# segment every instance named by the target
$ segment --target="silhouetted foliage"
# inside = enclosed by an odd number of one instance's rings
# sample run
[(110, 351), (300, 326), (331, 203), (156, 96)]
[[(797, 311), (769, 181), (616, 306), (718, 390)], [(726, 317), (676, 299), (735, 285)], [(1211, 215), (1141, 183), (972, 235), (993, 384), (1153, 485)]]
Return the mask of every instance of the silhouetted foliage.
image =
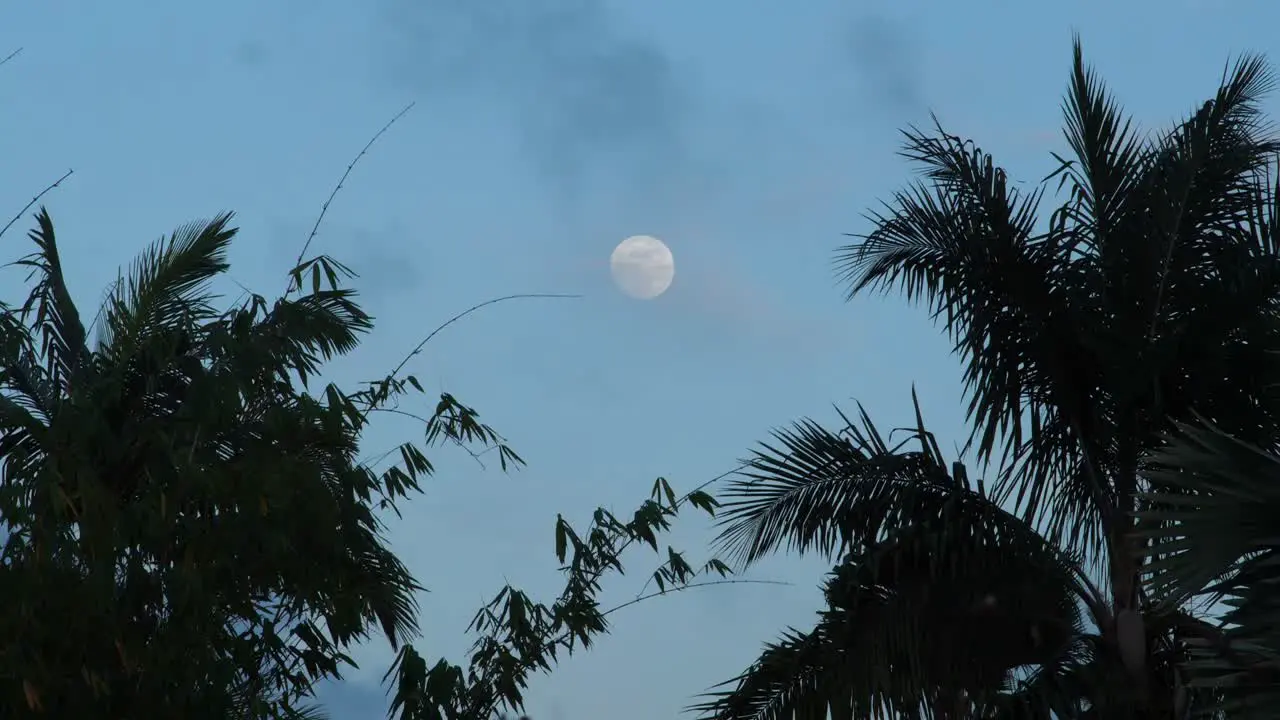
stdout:
[(472, 409), (443, 394), (427, 417), (422, 440), (397, 447), (396, 463), (379, 471), (360, 459), (360, 439), (371, 415), (423, 391), (413, 376), (388, 376), (349, 391), (331, 383), (309, 390), (330, 358), (352, 352), (373, 324), (341, 282), (352, 273), (325, 255), (299, 264), (287, 295), (270, 301), (256, 294), (221, 310), (210, 284), (228, 269), (226, 253), (234, 234), (229, 215), (184, 226), (147, 249), (111, 290), (97, 315), (86, 324), (65, 283), (52, 220), (42, 208), (30, 237), (37, 249), (21, 261), (34, 283), (24, 303), (0, 306), (0, 511), (6, 531), (0, 570), (0, 706), (4, 717), (151, 718), (282, 718), (319, 716), (304, 704), (317, 679), (339, 676), (351, 644), (378, 632), (401, 647), (417, 630), (415, 593), (420, 587), (384, 542), (378, 514), (417, 491), (432, 467), (422, 448), (443, 442), (496, 448), (504, 466), (521, 461)]
[(1187, 673), (1195, 681), (1218, 688), (1222, 695), (1221, 706), (1229, 718), (1272, 718), (1280, 704), (1280, 578), (1280, 541), (1280, 437), (1261, 446), (1245, 443), (1204, 420), (1181, 424), (1169, 436), (1169, 443), (1151, 455), (1146, 469), (1153, 489), (1145, 495), (1140, 528), (1150, 541), (1147, 585), (1154, 598), (1172, 604), (1223, 605), (1219, 629), (1188, 648)]
[(600, 507), (585, 531), (577, 531), (561, 516), (555, 525), (555, 552), (566, 578), (564, 590), (548, 607), (509, 585), (502, 588), (494, 599), (477, 613), (469, 629), (477, 635), (467, 669), (441, 659), (431, 666), (413, 647), (405, 646), (388, 676), (394, 692), (390, 716), (403, 720), (486, 720), (505, 710), (520, 712), (524, 706), (524, 691), (532, 674), (551, 670), (560, 658), (589, 647), (596, 637), (608, 631), (607, 611), (601, 608), (597, 599), (606, 574), (623, 572), (622, 557), (631, 546), (642, 543), (667, 558), (649, 577), (659, 594), (693, 587), (697, 578), (710, 574), (724, 578), (730, 571), (728, 566), (714, 558), (696, 567), (670, 546), (660, 551), (659, 538), (683, 508), (690, 507), (713, 515), (718, 503), (700, 488), (678, 498), (665, 478), (655, 482), (650, 496), (627, 521)]
[[(806, 420), (762, 448), (726, 494), (723, 541), (747, 563), (781, 548), (819, 552), (840, 564), (828, 589), (830, 608), (813, 632), (788, 635), (701, 709), (716, 720), (846, 718), (893, 712), (936, 717), (1182, 718), (1190, 710), (1221, 711), (1223, 673), (1209, 678), (1184, 662), (1193, 648), (1222, 634), (1195, 606), (1162, 600), (1140, 581), (1161, 564), (1147, 562), (1146, 538), (1187, 517), (1169, 512), (1141, 531), (1135, 518), (1154, 501), (1196, 492), (1167, 474), (1145, 474), (1148, 454), (1164, 447), (1168, 430), (1201, 414), (1245, 442), (1274, 447), (1280, 431), (1271, 355), (1280, 347), (1280, 195), (1274, 182), (1279, 148), (1258, 105), (1274, 81), (1262, 59), (1246, 55), (1228, 70), (1215, 96), (1170, 130), (1140, 136), (1084, 61), (1077, 41), (1071, 85), (1062, 107), (1071, 155), (1049, 179), (1066, 197), (1044, 222), (1039, 210), (1046, 186), (1021, 193), (986, 151), (946, 132), (907, 131), (904, 155), (922, 166), (924, 178), (870, 215), (872, 230), (838, 252), (836, 264), (852, 295), (867, 289), (898, 290), (924, 303), (949, 334), (962, 361), (976, 462), (996, 473), (990, 494), (947, 469), (920, 421), (912, 435), (925, 447), (905, 452), (884, 442), (867, 419), (836, 432)], [(987, 626), (992, 608), (1005, 610), (1006, 631), (974, 645), (973, 628)], [(1026, 583), (1012, 587), (983, 567), (1018, 568)], [(1068, 597), (1087, 609), (1085, 627), (1071, 627)], [(1238, 654), (1266, 655), (1264, 648), (1239, 645)], [(949, 589), (918, 599), (919, 586)]]
[[(678, 498), (663, 478), (632, 518), (623, 520), (600, 508), (585, 532), (557, 519), (554, 549), (567, 577), (565, 591), (549, 608), (508, 586), (477, 615), (470, 629), (479, 635), (467, 671), (442, 660), (430, 668), (409, 643), (417, 634), (416, 581), (385, 543), (379, 516), (416, 492), (434, 469), (424, 450), (444, 442), (496, 454), (503, 470), (524, 462), (474, 410), (443, 393), (429, 412), (412, 413), (401, 405), (423, 391), (421, 382), (398, 371), (349, 391), (331, 383), (312, 389), (329, 359), (354, 351), (372, 324), (344, 283), (353, 273), (322, 255), (294, 267), (286, 294), (272, 302), (256, 294), (220, 310), (211, 283), (228, 270), (229, 215), (185, 226), (150, 247), (112, 289), (95, 319), (86, 325), (66, 286), (52, 220), (42, 208), (30, 237), (37, 249), (18, 263), (31, 272), (32, 291), (20, 306), (0, 305), (0, 508), (6, 534), (0, 573), (0, 716), (8, 718), (315, 718), (323, 713), (306, 703), (317, 680), (340, 677), (352, 644), (379, 632), (398, 650), (391, 714), (404, 718), (489, 719), (502, 709), (520, 711), (527, 680), (609, 628), (595, 597), (607, 572), (622, 573), (622, 554), (636, 542), (659, 550), (659, 537), (685, 505), (713, 513), (716, 502), (700, 489)], [(361, 434), (379, 411), (420, 417), (423, 437), (362, 460)], [(650, 578), (660, 593), (685, 587), (703, 573), (727, 574), (729, 568), (715, 559), (695, 568), (675, 549), (664, 548), (665, 561)]]

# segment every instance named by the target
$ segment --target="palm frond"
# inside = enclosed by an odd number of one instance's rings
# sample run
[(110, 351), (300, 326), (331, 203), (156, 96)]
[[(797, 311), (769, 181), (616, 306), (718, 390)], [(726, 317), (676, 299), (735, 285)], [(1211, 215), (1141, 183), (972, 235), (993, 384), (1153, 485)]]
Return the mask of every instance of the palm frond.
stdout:
[(1207, 628), (1191, 641), (1191, 654), (1187, 666), (1193, 685), (1221, 691), (1221, 708), (1233, 717), (1262, 717), (1250, 713), (1273, 709), (1280, 694), (1280, 594), (1274, 589), (1280, 581), (1280, 553), (1276, 546), (1280, 508), (1280, 457), (1239, 440), (1208, 423), (1178, 425), (1165, 446), (1152, 455), (1147, 473), (1154, 490), (1142, 496), (1147, 507), (1138, 514), (1142, 535), (1150, 540), (1147, 584), (1154, 596), (1174, 605), (1194, 596), (1208, 596), (1224, 604), (1220, 628)]
[(707, 693), (704, 701), (690, 706), (689, 710), (708, 720), (826, 720), (829, 712), (832, 718), (916, 716), (925, 711), (921, 698), (913, 687), (893, 687), (894, 675), (886, 667), (879, 678), (864, 678), (865, 688), (855, 690), (846, 677), (841, 677), (831, 668), (844, 668), (850, 659), (842, 646), (841, 638), (849, 633), (836, 617), (827, 616), (815, 630), (807, 633), (789, 629), (777, 642), (768, 644), (758, 660), (745, 673), (719, 686), (731, 688)]
[(228, 268), (226, 251), (237, 230), (228, 226), (232, 214), (224, 213), (209, 221), (188, 223), (152, 245), (138, 257), (127, 276), (119, 283), (109, 299), (104, 313), (105, 325), (102, 340), (105, 351), (113, 356), (130, 355), (143, 335), (160, 325), (176, 321), (207, 320), (216, 316), (208, 286), (213, 278)]
[(884, 524), (897, 524), (891, 513), (907, 514), (914, 508), (916, 496), (928, 493), (938, 496), (949, 495), (953, 485), (944, 468), (931, 457), (916, 453), (898, 453), (889, 448), (864, 413), (862, 429), (850, 424), (847, 434), (836, 433), (810, 420), (799, 421), (792, 428), (774, 432), (778, 445), (763, 444), (740, 474), (743, 479), (728, 482), (723, 497), (720, 525), (724, 528), (716, 541), (735, 559), (746, 565), (781, 547), (799, 552), (816, 551), (830, 558), (862, 536), (876, 537)]
[(1066, 660), (1082, 631), (1082, 601), (1090, 592), (1081, 582), (1076, 562), (1033, 536), (1010, 537), (988, 516), (959, 504), (946, 506), (936, 518), (897, 530), (890, 537), (851, 554), (833, 571), (825, 590), (828, 606), (811, 632), (789, 631), (779, 642), (769, 645), (756, 663), (694, 708), (716, 720), (766, 720), (803, 718), (891, 716), (892, 712), (923, 717), (994, 703), (1015, 669), (1025, 665), (1053, 666)]
[[(360, 335), (372, 328), (372, 318), (354, 302), (355, 291), (343, 289), (317, 291), (297, 298), (281, 298), (259, 321), (252, 324), (251, 337), (232, 336), (233, 347), (240, 348), (239, 362), (248, 359), (242, 350), (251, 348), (252, 356), (269, 363), (271, 371), (292, 370), (303, 382), (316, 373), (321, 364), (335, 356), (348, 353), (358, 345)], [(238, 314), (233, 314), (225, 326), (228, 331), (235, 332)], [(245, 311), (253, 318), (255, 311), (251, 308)]]
[(26, 267), (39, 278), (34, 285), (22, 310), (23, 317), (34, 311), (34, 323), (41, 333), (41, 354), (45, 360), (46, 376), (50, 382), (64, 392), (87, 358), (86, 332), (65, 282), (52, 219), (42, 206), (36, 216), (37, 227), (27, 234), (36, 245), (38, 250), (16, 262), (20, 266)]
[(1061, 161), (1061, 167), (1048, 178), (1059, 178), (1059, 187), (1067, 186), (1069, 200), (1056, 212), (1052, 223), (1070, 252), (1096, 252), (1109, 238), (1145, 166), (1143, 149), (1129, 119), (1106, 89), (1096, 71), (1085, 64), (1081, 42), (1078, 36), (1073, 40), (1073, 64), (1070, 88), (1063, 103), (1064, 133), (1075, 159)]
[(363, 599), (362, 620), (371, 620), (376, 623), (394, 650), (418, 634), (416, 592), (423, 590), (400, 560), (379, 542), (353, 556), (347, 586)]
[(725, 485), (721, 498), (719, 546), (727, 555), (745, 566), (781, 548), (801, 553), (816, 552), (832, 560), (846, 552), (880, 541), (888, 534), (938, 517), (947, 507), (962, 507), (970, 519), (983, 518), (984, 527), (996, 522), (1005, 538), (1033, 544), (1043, 542), (1034, 529), (999, 507), (981, 481), (971, 482), (963, 465), (956, 463), (949, 469), (932, 435), (926, 428), (913, 391), (917, 424), (892, 446), (860, 405), (857, 424), (841, 414), (845, 426), (836, 432), (808, 419), (774, 433), (776, 445), (767, 443), (743, 464), (747, 467)]
[[(939, 127), (933, 138), (915, 130), (908, 132), (904, 155), (923, 164), (929, 183), (895, 195), (886, 212), (871, 215), (872, 231), (836, 252), (836, 268), (854, 295), (864, 289), (902, 288), (909, 300), (926, 299), (935, 318), (941, 320), (965, 366), (964, 382), (978, 463), (999, 459), (1003, 472), (1002, 488), (1020, 484), (1031, 488), (1030, 506), (1043, 507), (1046, 481), (1061, 469), (1077, 465), (1080, 431), (1088, 434), (1099, 421), (1087, 401), (1087, 388), (1096, 387), (1101, 369), (1086, 345), (1077, 299), (1089, 286), (1057, 273), (1064, 255), (1061, 233), (1040, 234), (1035, 230), (1040, 193), (1020, 194), (991, 157), (972, 143), (948, 134)], [(1075, 510), (1067, 525), (1088, 526), (1079, 520), (1096, 513), (1098, 481), (1086, 472), (1079, 476), (1093, 483), (1076, 492)], [(1036, 454), (1024, 453), (1025, 442), (1040, 433), (1073, 440), (1069, 443), (1042, 444)]]
[(46, 423), (52, 416), (59, 397), (59, 390), (49, 378), (41, 362), (29, 328), (23, 323), (19, 314), (7, 306), (0, 304), (0, 389), (14, 402), (39, 416)]
[(1061, 655), (1052, 662), (1027, 668), (1025, 673), (1010, 678), (1007, 687), (985, 700), (982, 716), (999, 720), (1049, 720), (1053, 718), (1087, 717), (1087, 709), (1098, 710), (1097, 703), (1106, 699), (1110, 688), (1116, 684), (1115, 673), (1108, 675), (1104, 659), (1106, 654), (1100, 636), (1085, 633), (1077, 636)]

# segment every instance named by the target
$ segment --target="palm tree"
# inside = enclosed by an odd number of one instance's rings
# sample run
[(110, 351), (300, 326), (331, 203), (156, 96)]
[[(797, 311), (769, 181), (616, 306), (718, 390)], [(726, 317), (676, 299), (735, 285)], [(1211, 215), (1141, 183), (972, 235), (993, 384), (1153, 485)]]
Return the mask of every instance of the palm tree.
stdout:
[[(1094, 581), (1085, 558), (1050, 541), (1025, 519), (1001, 506), (981, 480), (971, 481), (963, 463), (946, 463), (916, 404), (917, 421), (902, 440), (891, 443), (866, 414), (834, 432), (808, 420), (781, 431), (751, 459), (743, 481), (730, 488), (729, 512), (737, 514), (724, 538), (747, 562), (784, 544), (800, 552), (814, 551), (840, 559), (824, 587), (827, 606), (813, 631), (789, 631), (744, 672), (694, 708), (710, 718), (775, 718), (936, 717), (1064, 718), (1071, 717), (1132, 717), (1137, 696), (1116, 646), (1114, 609), (1104, 584)], [(1205, 636), (1206, 627), (1183, 611), (1155, 612), (1148, 619), (1153, 635)], [(1182, 657), (1180, 649), (1164, 642), (1150, 657), (1149, 674), (1171, 688)], [(787, 523), (774, 544), (756, 544), (761, 524)], [(744, 521), (743, 507), (771, 505), (759, 524)], [(1217, 696), (1201, 692), (1187, 698), (1205, 706)], [(1171, 715), (1176, 696), (1160, 697)]]
[[(837, 267), (852, 296), (866, 289), (903, 289), (909, 301), (923, 300), (953, 340), (963, 365), (975, 460), (995, 473), (992, 490), (960, 503), (936, 532), (928, 582), (958, 581), (960, 604), (985, 596), (994, 581), (964, 569), (984, 554), (1015, 555), (1034, 587), (1057, 581), (1052, 597), (1075, 597), (1088, 608), (1086, 627), (1052, 655), (1020, 668), (977, 651), (942, 654), (931, 671), (919, 650), (957, 647), (975, 616), (972, 608), (949, 620), (908, 613), (899, 625), (853, 610), (835, 614), (870, 635), (790, 635), (760, 658), (797, 671), (766, 671), (760, 662), (701, 708), (709, 718), (819, 717), (802, 708), (828, 707), (836, 717), (869, 716), (870, 708), (912, 713), (923, 703), (932, 715), (995, 714), (1034, 689), (1039, 718), (1061, 703), (1059, 690), (1072, 687), (1074, 712), (1097, 717), (1180, 717), (1192, 699), (1178, 667), (1191, 637), (1210, 636), (1212, 628), (1180, 607), (1154, 603), (1140, 582), (1146, 550), (1134, 518), (1154, 480), (1143, 478), (1143, 458), (1162, 443), (1162, 433), (1198, 412), (1249, 443), (1277, 437), (1280, 415), (1267, 393), (1267, 355), (1280, 345), (1276, 322), (1280, 288), (1276, 190), (1271, 174), (1280, 146), (1269, 136), (1257, 103), (1273, 82), (1263, 60), (1247, 55), (1230, 68), (1213, 98), (1172, 129), (1140, 137), (1084, 59), (1077, 39), (1071, 83), (1063, 106), (1066, 138), (1073, 155), (1051, 176), (1066, 199), (1043, 223), (1038, 209), (1046, 187), (1019, 193), (987, 152), (946, 132), (907, 131), (904, 155), (923, 165), (925, 178), (869, 216), (874, 229), (837, 253)], [(901, 537), (938, 525), (918, 503), (928, 481), (882, 467), (902, 460), (806, 420), (754, 455), (748, 473), (728, 486), (722, 541), (747, 564), (784, 546), (845, 559), (835, 574), (877, 563)], [(862, 608), (868, 593), (904, 597), (903, 578), (891, 575), (883, 584), (830, 586), (834, 607)], [(1045, 544), (1007, 544), (1013, 518), (1039, 534)], [(797, 669), (802, 648), (830, 682), (824, 686)], [(1037, 601), (996, 593), (994, 607), (1040, 607)], [(986, 537), (982, 552), (953, 538)], [(962, 661), (981, 676), (965, 677)]]
[[(52, 220), (42, 208), (31, 236), (37, 250), (19, 263), (31, 271), (36, 283), (22, 306), (0, 305), (0, 514), (6, 534), (0, 564), (0, 714), (6, 718), (275, 718), (316, 716), (304, 703), (316, 679), (339, 674), (349, 646), (377, 629), (395, 646), (416, 632), (415, 581), (384, 542), (376, 511), (405, 496), (432, 467), (414, 444), (399, 448), (404, 463), (379, 474), (359, 460), (359, 440), (370, 413), (417, 381), (393, 376), (351, 393), (329, 384), (313, 395), (306, 388), (328, 359), (354, 350), (372, 322), (338, 281), (345, 268), (324, 255), (298, 266), (290, 291), (272, 303), (258, 295), (220, 311), (210, 284), (228, 270), (229, 214), (185, 226), (148, 248), (110, 292), (96, 318), (87, 324), (66, 288)], [(443, 400), (433, 421), (455, 437), (487, 429)]]

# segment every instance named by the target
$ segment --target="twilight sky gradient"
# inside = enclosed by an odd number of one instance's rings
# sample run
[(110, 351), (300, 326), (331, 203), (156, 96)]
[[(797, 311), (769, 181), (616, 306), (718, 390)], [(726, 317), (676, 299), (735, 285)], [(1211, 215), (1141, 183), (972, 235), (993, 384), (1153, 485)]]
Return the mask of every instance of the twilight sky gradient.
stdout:
[[(79, 302), (92, 307), (121, 265), (151, 240), (188, 220), (232, 208), (243, 231), (232, 256), (234, 280), (263, 294), (277, 293), (325, 197), (356, 151), (407, 102), (419, 103), (363, 159), (339, 195), (313, 248), (354, 265), (379, 328), (356, 357), (334, 369), (347, 382), (382, 375), (433, 326), (475, 302), (515, 292), (583, 293), (584, 299), (531, 301), (494, 306), (441, 334), (411, 368), (425, 382), (476, 406), (530, 462), (527, 471), (508, 477), (457, 452), (436, 453), (440, 474), (394, 527), (394, 544), (423, 583), (421, 652), (463, 661), (466, 621), (507, 579), (549, 602), (560, 586), (551, 541), (557, 511), (583, 524), (598, 504), (629, 512), (659, 474), (685, 490), (727, 469), (772, 427), (808, 414), (831, 420), (830, 403), (857, 397), (888, 428), (908, 422), (913, 381), (945, 448), (963, 439), (958, 367), (924, 313), (893, 298), (843, 302), (829, 260), (843, 233), (866, 229), (860, 214), (911, 177), (895, 151), (898, 127), (936, 112), (949, 131), (975, 137), (1016, 175), (1034, 182), (1051, 169), (1073, 29), (1082, 31), (1088, 53), (1146, 128), (1175, 118), (1207, 96), (1233, 52), (1269, 48), (1278, 11), (1261, 2), (938, 3), (531, 0), (411, 0), (176, 3), (49, 0), (6, 7), (0, 50), (25, 49), (0, 71), (0, 136), (8, 138), (0, 190), (11, 212), (70, 167), (76, 174), (47, 197)], [(750, 577), (795, 582), (794, 587), (726, 585), (648, 601), (616, 614), (613, 634), (532, 686), (528, 710), (535, 720), (672, 719), (693, 696), (742, 669), (786, 624), (808, 625), (817, 605), (822, 563), (785, 558), (760, 566)], [(669, 243), (680, 265), (674, 286), (653, 303), (628, 300), (609, 285), (608, 254), (623, 237), (646, 232)], [(380, 642), (360, 651), (361, 670), (323, 692), (336, 720), (380, 719), (387, 708), (379, 680), (391, 655)], [(634, 596), (658, 559), (638, 552), (608, 597), (620, 602)], [(672, 543), (700, 561), (708, 523), (696, 518), (680, 528)], [(374, 446), (391, 446), (416, 429), (388, 421), (369, 437)], [(28, 250), (19, 231), (5, 238), (4, 261)], [(3, 296), (16, 297), (20, 275), (7, 274)]]

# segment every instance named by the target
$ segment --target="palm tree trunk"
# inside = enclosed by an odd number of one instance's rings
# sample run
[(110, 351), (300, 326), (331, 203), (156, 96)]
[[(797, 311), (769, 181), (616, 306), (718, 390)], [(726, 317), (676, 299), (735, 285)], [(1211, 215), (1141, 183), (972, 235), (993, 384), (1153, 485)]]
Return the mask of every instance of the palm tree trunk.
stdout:
[(1110, 540), (1109, 555), (1115, 616), (1114, 638), (1123, 664), (1134, 684), (1140, 706), (1144, 708), (1150, 706), (1150, 693), (1145, 622), (1139, 602), (1140, 574), (1141, 569), (1138, 560), (1139, 547), (1135, 538), (1135, 499), (1137, 488), (1137, 454), (1132, 429), (1122, 427), (1119, 458), (1122, 465), (1115, 479), (1116, 505), (1110, 513), (1108, 535)]

